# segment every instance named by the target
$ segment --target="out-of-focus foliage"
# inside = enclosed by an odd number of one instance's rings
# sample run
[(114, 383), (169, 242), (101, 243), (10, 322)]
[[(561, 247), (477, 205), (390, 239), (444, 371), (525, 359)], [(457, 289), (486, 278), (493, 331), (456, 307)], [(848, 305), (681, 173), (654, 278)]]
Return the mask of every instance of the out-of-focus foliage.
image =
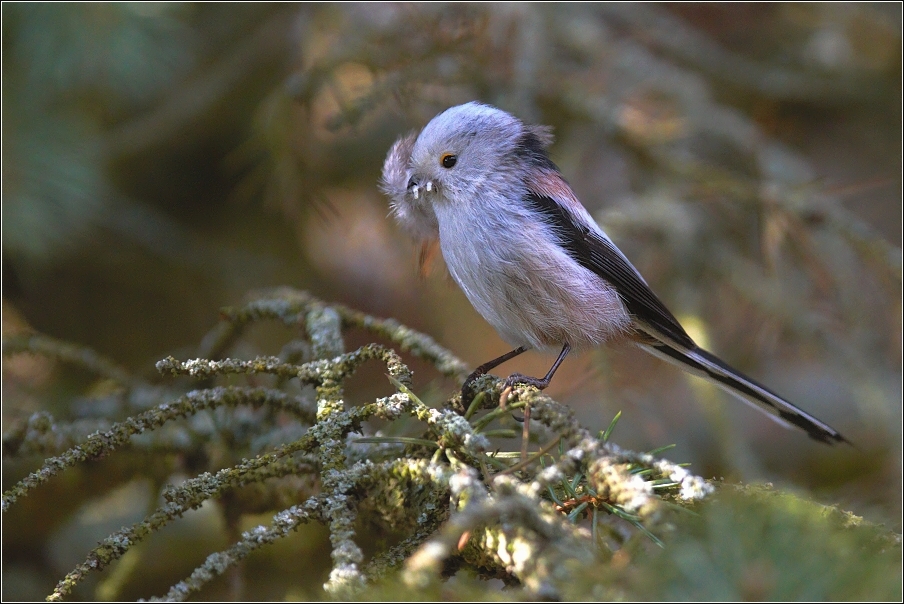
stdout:
[[(3, 4), (3, 338), (36, 331), (91, 346), (141, 375), (170, 352), (187, 357), (215, 319), (213, 310), (260, 286), (291, 284), (379, 315), (400, 317), (476, 365), (507, 349), (439, 269), (418, 281), (413, 247), (392, 226), (375, 183), (390, 143), (452, 104), (478, 99), (556, 129), (552, 156), (588, 208), (698, 341), (843, 432), (860, 450), (819, 448), (631, 349), (569, 357), (548, 393), (571, 406), (585, 426), (597, 431), (621, 408), (620, 442), (638, 450), (676, 441), (675, 458), (688, 459), (701, 475), (792, 483), (873, 519), (899, 518), (901, 508), (901, 11), (897, 4), (592, 5), (464, 4)], [(171, 463), (149, 459), (143, 487), (133, 487), (130, 463), (86, 470), (73, 484), (110, 495), (101, 502), (59, 483), (49, 504), (27, 501), (28, 531), (4, 539), (4, 570), (29, 598), (67, 571), (106, 531), (96, 524), (144, 500), (135, 492), (222, 467), (230, 446), (213, 425), (209, 451), (173, 476)], [(94, 402), (112, 383), (48, 359), (17, 354), (3, 359), (3, 429), (41, 410), (84, 427), (109, 420)], [(199, 556), (232, 542), (218, 508), (204, 507), (204, 535), (219, 545), (187, 549), (176, 536), (148, 543), (165, 553), (142, 560)], [(416, 389), (446, 399), (455, 385), (415, 360)], [(242, 343), (244, 358), (278, 352), (281, 336), (263, 330)], [(378, 371), (366, 372), (349, 390), (371, 398), (383, 382)], [(550, 359), (527, 355), (507, 370), (542, 375)], [(316, 565), (326, 554), (300, 546), (292, 553)], [(297, 596), (316, 593), (316, 586), (286, 588)], [(871, 597), (839, 587), (835, 597)], [(818, 597), (778, 589), (776, 597)]]
[(872, 525), (855, 516), (761, 486), (742, 488), (724, 486), (714, 499), (695, 507), (696, 515), (681, 515), (676, 518), (675, 538), (662, 550), (620, 560), (616, 564), (587, 573), (577, 584), (584, 589), (599, 581), (600, 574), (607, 575), (616, 587), (607, 594), (635, 600), (698, 601), (793, 601), (860, 600), (895, 601), (901, 598), (901, 552), (899, 535), (889, 534), (884, 527)]
[(3, 231), (4, 253), (44, 262), (71, 251), (76, 242), (99, 223), (111, 200), (101, 137), (104, 126), (160, 98), (161, 93), (193, 66), (190, 33), (173, 6), (148, 9), (136, 4), (55, 5), (38, 3), (4, 8), (4, 55), (3, 60), (4, 114)]

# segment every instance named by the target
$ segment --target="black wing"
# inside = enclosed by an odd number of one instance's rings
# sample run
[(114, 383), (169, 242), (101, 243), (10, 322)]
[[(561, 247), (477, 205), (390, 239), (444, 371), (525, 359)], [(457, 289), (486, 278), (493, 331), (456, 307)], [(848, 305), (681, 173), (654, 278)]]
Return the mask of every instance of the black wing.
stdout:
[(570, 212), (550, 197), (529, 192), (525, 201), (545, 217), (558, 235), (560, 243), (573, 259), (585, 268), (595, 273), (612, 285), (623, 301), (627, 309), (635, 318), (651, 327), (676, 343), (689, 349), (696, 349), (696, 345), (677, 320), (646, 284), (635, 269), (612, 243), (594, 231), (576, 221)]

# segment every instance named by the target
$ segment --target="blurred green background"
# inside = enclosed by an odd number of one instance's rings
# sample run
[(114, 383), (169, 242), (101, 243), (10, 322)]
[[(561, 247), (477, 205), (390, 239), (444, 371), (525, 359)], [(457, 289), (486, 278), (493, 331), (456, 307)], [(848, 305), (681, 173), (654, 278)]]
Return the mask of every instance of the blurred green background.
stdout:
[[(841, 431), (858, 447), (822, 447), (644, 353), (624, 346), (570, 356), (547, 393), (572, 407), (590, 430), (604, 429), (617, 411), (624, 411), (614, 441), (640, 451), (675, 442), (668, 456), (706, 477), (772, 481), (901, 530), (901, 12), (898, 4), (585, 5), (185, 4), (3, 4), (3, 128), (2, 273), (4, 338), (30, 329), (92, 347), (139, 374), (153, 376), (153, 363), (169, 354), (187, 358), (218, 319), (218, 307), (237, 302), (251, 289), (287, 284), (380, 316), (391, 316), (431, 335), (473, 366), (509, 350), (447, 276), (440, 258), (427, 278), (418, 277), (415, 246), (398, 231), (377, 188), (382, 161), (393, 140), (451, 105), (477, 99), (556, 130), (552, 155), (577, 194), (698, 342)], [(135, 480), (101, 502), (60, 489), (65, 505), (28, 501), (27, 523), (4, 516), (4, 599), (40, 597), (107, 532), (86, 517), (120, 527), (147, 497), (148, 484)], [(41, 409), (71, 418), (70, 401), (90, 377), (47, 360), (16, 355), (3, 361), (3, 426)], [(97, 590), (92, 597), (139, 597), (178, 580), (208, 553), (228, 543), (213, 515), (182, 550), (194, 563), (147, 573), (152, 587)], [(296, 548), (309, 550), (310, 586), (292, 570), (268, 568), (290, 584), (270, 582), (258, 597), (318, 597), (329, 542), (313, 527)], [(415, 385), (438, 402), (456, 387), (417, 363)], [(497, 370), (542, 376), (552, 359), (531, 352)], [(247, 347), (248, 355), (275, 353), (286, 335), (262, 333)], [(387, 390), (377, 369), (358, 385), (363, 397)]]

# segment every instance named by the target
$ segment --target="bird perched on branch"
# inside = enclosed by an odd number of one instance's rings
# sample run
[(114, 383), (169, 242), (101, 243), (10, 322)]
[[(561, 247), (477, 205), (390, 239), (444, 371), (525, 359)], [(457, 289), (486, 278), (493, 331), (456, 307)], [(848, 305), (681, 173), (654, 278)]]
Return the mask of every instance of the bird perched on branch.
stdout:
[(590, 216), (546, 152), (552, 140), (550, 128), (526, 124), (503, 110), (473, 102), (449, 108), (432, 119), (420, 133), (407, 135), (392, 145), (383, 168), (382, 190), (389, 196), (392, 213), (402, 228), (419, 241), (438, 240), (448, 270), (474, 307), (515, 349), (478, 367), (463, 384), (463, 399), (470, 397), (473, 381), (496, 366), (532, 348), (542, 351), (561, 351), (546, 376), (538, 378), (515, 373), (508, 377), (505, 385), (526, 384), (545, 389), (570, 350), (624, 340), (713, 383), (764, 412), (783, 425), (800, 429), (822, 443), (849, 442), (837, 431), (696, 345), (672, 314), (649, 287), (643, 277)]

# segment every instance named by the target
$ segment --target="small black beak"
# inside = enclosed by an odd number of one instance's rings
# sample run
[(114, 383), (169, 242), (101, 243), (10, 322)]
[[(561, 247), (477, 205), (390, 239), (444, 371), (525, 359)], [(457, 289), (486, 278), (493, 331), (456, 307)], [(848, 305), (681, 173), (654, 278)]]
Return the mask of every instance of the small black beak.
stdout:
[(418, 185), (418, 184), (413, 177), (408, 181), (407, 188), (409, 190)]

